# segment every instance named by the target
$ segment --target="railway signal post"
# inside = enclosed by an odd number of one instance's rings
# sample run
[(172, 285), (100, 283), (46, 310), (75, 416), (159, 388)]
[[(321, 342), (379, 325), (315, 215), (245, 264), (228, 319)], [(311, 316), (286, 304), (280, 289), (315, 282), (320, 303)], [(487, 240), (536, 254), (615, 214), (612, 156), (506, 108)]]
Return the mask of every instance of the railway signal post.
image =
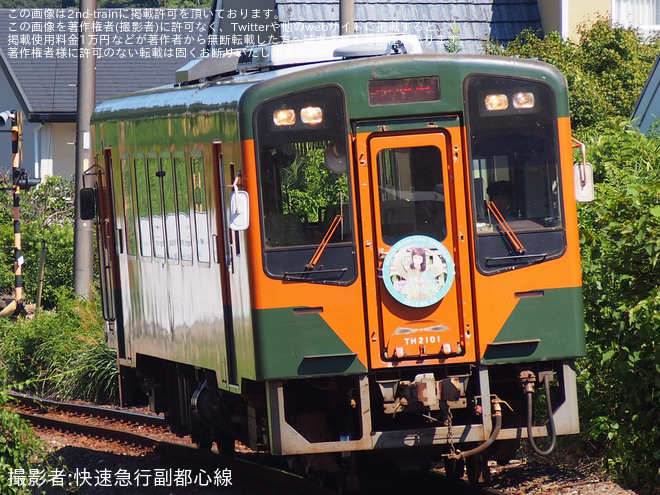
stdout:
[(20, 144), (22, 117), (15, 109), (9, 112), (3, 112), (2, 117), (4, 121), (9, 120), (11, 124), (12, 156), (12, 181), (13, 201), (14, 247), (15, 294), (13, 299), (3, 300), (4, 308), (0, 309), (0, 317), (16, 316), (24, 311), (24, 298), (22, 280), (22, 267), (24, 263), (24, 258), (22, 252), (22, 247), (20, 225), (20, 189), (26, 190), (38, 184), (41, 179), (29, 177), (26, 170), (20, 167), (21, 163), (21, 148)]

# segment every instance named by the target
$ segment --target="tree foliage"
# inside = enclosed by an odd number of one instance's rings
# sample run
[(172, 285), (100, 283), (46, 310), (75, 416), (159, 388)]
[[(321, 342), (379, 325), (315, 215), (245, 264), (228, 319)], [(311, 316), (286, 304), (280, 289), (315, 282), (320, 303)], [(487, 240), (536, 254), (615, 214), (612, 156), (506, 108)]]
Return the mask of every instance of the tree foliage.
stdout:
[(582, 415), (588, 422), (587, 430), (591, 438), (604, 449), (606, 467), (630, 485), (640, 488), (660, 487), (660, 337), (658, 330), (660, 318), (660, 139), (639, 134), (628, 122), (617, 126), (612, 124), (601, 130), (585, 135), (589, 160), (596, 165), (596, 201), (582, 205), (579, 211), (580, 218), (588, 355), (581, 363), (581, 383), (585, 390), (581, 405)]
[(569, 89), (571, 119), (574, 129), (578, 130), (590, 128), (613, 117), (629, 117), (633, 111), (635, 103), (648, 77), (650, 70), (660, 51), (660, 44), (657, 40), (645, 41), (636, 30), (613, 26), (607, 18), (601, 18), (588, 28), (583, 26), (579, 30), (580, 41), (576, 43), (564, 40), (556, 31), (544, 37), (532, 30), (525, 30), (514, 40), (503, 46), (495, 42), (486, 43), (485, 50), (490, 54), (538, 59), (558, 67), (566, 77)]
[[(25, 261), (22, 267), (22, 280), (26, 299), (32, 302), (36, 301), (39, 274), (39, 261), (42, 248), (44, 251), (44, 266), (42, 290), (42, 305), (48, 309), (56, 304), (57, 295), (62, 288), (71, 287), (73, 282), (72, 268), (73, 262), (73, 180), (52, 176), (46, 178), (39, 186), (19, 193), (19, 205), (22, 252)], [(14, 200), (12, 190), (0, 196), (0, 286), (4, 295), (12, 294), (15, 286), (14, 245)], [(11, 181), (7, 175), (3, 180), (5, 185), (10, 185)]]
[(329, 171), (325, 164), (323, 150), (317, 149), (312, 149), (298, 156), (294, 163), (282, 171), (282, 183), (285, 194), (284, 201), (285, 205), (284, 214), (292, 213), (297, 215), (301, 218), (306, 218), (308, 222), (318, 222), (322, 220), (322, 212), (328, 205), (338, 205), (346, 200), (347, 196), (347, 187), (346, 174), (336, 174)]
[(604, 453), (604, 467), (620, 479), (643, 493), (655, 493), (660, 486), (660, 325), (660, 134), (640, 135), (628, 120), (660, 50), (657, 40), (645, 42), (635, 30), (611, 26), (607, 19), (600, 19), (589, 28), (581, 29), (579, 43), (565, 41), (555, 32), (543, 38), (529, 30), (505, 46), (489, 42), (488, 51), (494, 54), (540, 59), (556, 66), (564, 73), (569, 87), (571, 119), (574, 130), (587, 147), (587, 158), (594, 166), (596, 200), (579, 207), (588, 355), (579, 362), (580, 412), (587, 438)]

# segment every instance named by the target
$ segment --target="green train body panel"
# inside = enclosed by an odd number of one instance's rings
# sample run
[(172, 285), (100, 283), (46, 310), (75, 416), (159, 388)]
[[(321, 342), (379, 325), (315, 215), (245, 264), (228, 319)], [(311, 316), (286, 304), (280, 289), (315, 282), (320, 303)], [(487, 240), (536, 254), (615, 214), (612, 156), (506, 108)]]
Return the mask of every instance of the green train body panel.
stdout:
[(262, 380), (305, 377), (323, 375), (341, 375), (366, 373), (367, 368), (317, 313), (293, 317), (293, 307), (267, 310), (253, 310), (253, 325), (255, 340), (257, 379)]
[(542, 297), (521, 299), (518, 303), (496, 338), (487, 348), (482, 360), (482, 364), (496, 364), (543, 361), (580, 357), (586, 355), (586, 346), (584, 328), (584, 320), (581, 288), (547, 289)]

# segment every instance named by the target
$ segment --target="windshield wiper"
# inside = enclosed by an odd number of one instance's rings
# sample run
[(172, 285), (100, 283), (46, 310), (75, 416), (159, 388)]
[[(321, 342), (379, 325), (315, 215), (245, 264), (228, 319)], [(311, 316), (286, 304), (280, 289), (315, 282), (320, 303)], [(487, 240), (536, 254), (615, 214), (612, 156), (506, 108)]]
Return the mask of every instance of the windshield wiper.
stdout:
[(493, 215), (499, 224), (501, 228), (505, 234), (512, 245), (515, 251), (520, 254), (525, 254), (526, 251), (520, 240), (507, 222), (497, 206), (496, 206), (494, 202), (491, 201), (487, 202), (487, 207)]
[(325, 249), (336, 230), (339, 225), (343, 219), (343, 214), (337, 214), (334, 218), (331, 224), (325, 234), (322, 240), (308, 264), (304, 265), (306, 270), (313, 270), (321, 257)]
[(496, 257), (486, 257), (485, 261), (487, 266), (494, 266), (514, 264), (531, 264), (535, 262), (545, 260), (549, 254), (546, 253), (537, 253), (539, 254), (523, 255), (525, 254), (508, 256)]
[[(292, 281), (305, 281), (328, 280), (334, 279), (338, 280), (342, 278), (349, 268), (336, 268), (334, 269), (321, 269), (311, 272), (312, 271), (294, 272), (285, 272), (283, 276), (283, 280)], [(335, 274), (335, 277), (325, 277), (319, 278), (320, 275), (325, 275), (329, 276), (331, 274)]]

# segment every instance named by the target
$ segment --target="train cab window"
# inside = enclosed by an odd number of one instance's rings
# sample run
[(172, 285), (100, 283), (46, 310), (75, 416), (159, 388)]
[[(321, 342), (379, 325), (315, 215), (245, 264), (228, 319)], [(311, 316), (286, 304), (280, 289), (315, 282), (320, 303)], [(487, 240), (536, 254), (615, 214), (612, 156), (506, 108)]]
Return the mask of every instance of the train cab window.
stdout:
[(123, 211), (125, 221), (127, 254), (131, 255), (135, 255), (137, 251), (137, 244), (135, 226), (135, 221), (134, 192), (132, 178), (133, 174), (130, 159), (126, 158), (121, 158), (120, 162), (122, 183), (123, 195), (124, 200)]
[(136, 155), (134, 158), (134, 163), (136, 187), (137, 212), (138, 216), (138, 227), (140, 242), (140, 254), (145, 257), (152, 257), (151, 236), (151, 225), (149, 207), (149, 188), (147, 176), (146, 163), (143, 155)]
[(441, 241), (446, 237), (446, 220), (441, 151), (436, 146), (423, 146), (421, 147), (388, 149), (380, 151), (377, 158), (381, 229), (383, 240), (390, 245), (405, 237), (418, 234), (426, 235)]
[(162, 259), (165, 257), (165, 235), (163, 223), (163, 202), (161, 188), (161, 184), (159, 162), (157, 156), (147, 156), (147, 163), (148, 178), (151, 206), (151, 218), (153, 237), (153, 251), (154, 257)]
[(207, 219), (207, 205), (205, 183), (203, 158), (199, 155), (191, 157), (191, 176), (193, 187), (193, 193), (194, 213), (197, 255), (198, 261), (208, 263), (210, 259), (209, 234)]
[(185, 156), (181, 153), (174, 153), (174, 169), (176, 196), (177, 212), (177, 217), (179, 228), (179, 239), (181, 250), (181, 259), (188, 262), (192, 261), (193, 257), (192, 252), (192, 241), (190, 215), (190, 208), (188, 184), (188, 176)]
[(484, 273), (494, 273), (545, 261), (559, 256), (565, 251), (565, 236), (562, 210), (557, 115), (554, 94), (550, 87), (540, 82), (517, 78), (476, 75), (468, 78), (466, 84), (473, 207), (476, 241), (477, 266)]
[(266, 102), (257, 109), (254, 122), (257, 147), (260, 195), (259, 202), (261, 216), (265, 271), (270, 277), (311, 282), (347, 284), (355, 280), (357, 274), (353, 232), (352, 195), (348, 175), (347, 130), (344, 98), (340, 87), (328, 86), (289, 95)]

